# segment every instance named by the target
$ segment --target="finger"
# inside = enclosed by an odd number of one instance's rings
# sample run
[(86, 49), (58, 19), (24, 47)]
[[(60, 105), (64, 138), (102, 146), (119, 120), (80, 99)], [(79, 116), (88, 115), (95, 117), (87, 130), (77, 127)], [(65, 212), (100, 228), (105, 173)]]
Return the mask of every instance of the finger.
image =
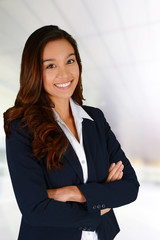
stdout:
[(114, 181), (119, 180), (119, 176), (122, 172), (124, 168), (124, 165), (121, 165), (114, 174), (113, 176), (112, 174), (112, 178), (111, 176), (110, 181)]
[(123, 163), (121, 162), (123, 161), (119, 161), (116, 163), (112, 163), (109, 168), (109, 170), (112, 170), (114, 166), (115, 167), (118, 163), (118, 165)]
[(114, 163), (112, 163), (110, 167), (108, 176), (106, 180), (105, 181), (105, 182), (109, 182), (114, 175), (118, 168), (122, 165), (122, 161), (117, 162), (116, 164)]
[(116, 172), (113, 173), (115, 174), (112, 174), (110, 173), (107, 179), (107, 182), (111, 181), (115, 181), (118, 180), (120, 174), (123, 170), (124, 166), (122, 166), (118, 168)]
[(109, 168), (109, 172), (110, 172), (116, 167), (117, 168), (120, 163), (121, 165), (121, 161), (117, 162), (116, 164), (114, 163), (111, 164)]
[(124, 171), (120, 172), (119, 177), (118, 175), (117, 180), (121, 180), (123, 176), (123, 172)]
[(115, 163), (112, 163), (109, 168), (109, 172), (111, 172), (115, 165)]
[(120, 167), (121, 169), (122, 164), (121, 160), (120, 162), (118, 162), (115, 166), (109, 173), (107, 180), (110, 181), (116, 173), (118, 170), (118, 169), (121, 170)]
[(110, 181), (114, 181), (119, 180), (121, 179), (123, 175), (123, 171), (122, 167), (118, 169), (118, 170), (110, 180)]

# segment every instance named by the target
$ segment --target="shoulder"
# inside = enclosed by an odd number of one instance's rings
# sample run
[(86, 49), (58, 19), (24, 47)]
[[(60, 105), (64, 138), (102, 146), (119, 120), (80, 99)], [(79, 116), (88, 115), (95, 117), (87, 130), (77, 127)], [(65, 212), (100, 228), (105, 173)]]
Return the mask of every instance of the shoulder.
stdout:
[(7, 136), (8, 140), (10, 138), (16, 138), (14, 137), (18, 138), (17, 137), (22, 139), (23, 138), (31, 140), (32, 138), (30, 134), (29, 133), (28, 129), (25, 124), (25, 122), (24, 122), (22, 117), (20, 118), (16, 118), (18, 119), (12, 120), (9, 124), (9, 134)]
[(17, 131), (21, 131), (23, 127), (24, 124), (22, 123), (23, 119), (22, 117), (20, 118), (15, 119), (10, 122), (8, 128), (9, 126), (9, 130), (11, 133)]
[(84, 105), (82, 105), (82, 108), (95, 120), (100, 120), (104, 118), (104, 114), (102, 110), (100, 108)]
[(90, 106), (82, 105), (83, 108), (91, 117), (99, 128), (104, 130), (108, 132), (111, 129), (109, 124), (103, 112), (100, 108)]

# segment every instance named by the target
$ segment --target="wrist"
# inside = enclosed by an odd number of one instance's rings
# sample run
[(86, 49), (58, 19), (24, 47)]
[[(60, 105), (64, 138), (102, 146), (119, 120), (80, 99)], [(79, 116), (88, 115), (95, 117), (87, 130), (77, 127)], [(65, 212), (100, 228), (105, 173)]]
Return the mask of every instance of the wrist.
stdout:
[(71, 186), (70, 196), (70, 200), (68, 201), (82, 202), (86, 202), (86, 200), (84, 196), (77, 186)]
[(77, 201), (77, 195), (78, 195), (77, 191), (77, 187), (75, 186), (70, 186), (69, 191), (69, 201)]

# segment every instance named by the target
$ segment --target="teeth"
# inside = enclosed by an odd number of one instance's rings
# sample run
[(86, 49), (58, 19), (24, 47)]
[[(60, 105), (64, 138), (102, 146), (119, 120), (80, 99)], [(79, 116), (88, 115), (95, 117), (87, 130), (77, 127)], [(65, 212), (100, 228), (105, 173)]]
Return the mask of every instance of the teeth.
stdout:
[(71, 80), (70, 82), (63, 84), (55, 84), (56, 86), (61, 87), (66, 87), (70, 85), (71, 84)]

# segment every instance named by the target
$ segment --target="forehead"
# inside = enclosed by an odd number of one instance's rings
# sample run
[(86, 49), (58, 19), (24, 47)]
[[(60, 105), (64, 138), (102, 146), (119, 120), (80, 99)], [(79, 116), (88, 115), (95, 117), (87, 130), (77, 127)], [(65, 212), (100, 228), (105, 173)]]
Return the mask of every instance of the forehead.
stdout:
[(43, 59), (47, 57), (51, 58), (49, 57), (55, 58), (59, 56), (59, 55), (62, 56), (66, 56), (68, 54), (73, 53), (75, 52), (73, 47), (70, 42), (69, 42), (65, 39), (58, 39), (56, 40), (55, 40), (48, 42), (45, 46), (43, 50), (42, 59), (43, 57)]

